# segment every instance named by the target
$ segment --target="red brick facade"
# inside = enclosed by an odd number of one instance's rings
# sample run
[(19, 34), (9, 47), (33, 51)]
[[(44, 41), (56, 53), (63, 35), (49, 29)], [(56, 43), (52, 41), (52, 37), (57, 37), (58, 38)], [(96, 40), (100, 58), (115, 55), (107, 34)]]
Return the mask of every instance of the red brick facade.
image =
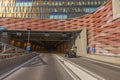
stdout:
[(0, 25), (4, 25), (9, 30), (26, 30), (27, 27), (32, 28), (32, 30), (80, 30), (86, 28), (88, 29), (88, 45), (90, 46), (95, 43), (97, 51), (96, 54), (103, 54), (112, 55), (110, 54), (119, 55), (120, 53), (120, 23), (120, 19), (113, 20), (112, 3), (112, 2), (113, 1), (109, 0), (106, 4), (100, 7), (94, 12), (85, 16), (71, 19), (67, 20), (60, 20), (42, 19), (29, 19), (15, 18), (17, 19), (9, 18), (0, 18)]

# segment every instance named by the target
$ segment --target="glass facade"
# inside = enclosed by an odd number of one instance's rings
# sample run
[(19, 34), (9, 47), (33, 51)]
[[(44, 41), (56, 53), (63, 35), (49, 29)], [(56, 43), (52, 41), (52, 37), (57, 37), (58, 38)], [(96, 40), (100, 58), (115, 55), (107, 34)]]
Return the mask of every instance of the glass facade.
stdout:
[(43, 19), (47, 18), (54, 19), (63, 19), (72, 18), (84, 15), (94, 11), (97, 8), (101, 5), (105, 3), (108, 0), (0, 0), (0, 17), (5, 17), (22, 18), (39, 18)]

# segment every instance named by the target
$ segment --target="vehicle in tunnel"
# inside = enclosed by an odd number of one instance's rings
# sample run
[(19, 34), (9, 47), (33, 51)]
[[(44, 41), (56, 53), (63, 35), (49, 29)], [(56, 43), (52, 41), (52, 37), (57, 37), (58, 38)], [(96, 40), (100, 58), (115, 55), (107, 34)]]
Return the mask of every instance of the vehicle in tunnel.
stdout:
[(65, 57), (71, 58), (75, 58), (76, 56), (76, 52), (73, 50), (66, 50), (65, 53)]

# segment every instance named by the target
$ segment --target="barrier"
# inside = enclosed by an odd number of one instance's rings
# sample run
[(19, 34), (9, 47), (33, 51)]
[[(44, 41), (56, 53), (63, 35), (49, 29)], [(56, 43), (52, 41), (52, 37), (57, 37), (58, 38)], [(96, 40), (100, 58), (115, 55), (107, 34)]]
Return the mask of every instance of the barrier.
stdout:
[[(24, 55), (12, 57), (7, 59), (4, 59), (0, 61), (0, 71), (4, 73), (4, 71), (8, 70), (12, 68), (16, 67), (16, 65), (19, 65), (24, 62), (32, 58), (33, 57), (34, 57), (38, 54), (24, 54)], [(9, 56), (4, 56), (7, 57)], [(1, 72), (0, 74), (2, 74)]]

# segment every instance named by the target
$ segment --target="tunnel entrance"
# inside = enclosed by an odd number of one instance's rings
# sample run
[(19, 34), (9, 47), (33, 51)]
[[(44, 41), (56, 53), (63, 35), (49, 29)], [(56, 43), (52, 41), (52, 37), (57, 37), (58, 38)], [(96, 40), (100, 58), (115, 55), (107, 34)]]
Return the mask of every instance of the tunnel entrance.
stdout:
[(72, 46), (75, 42), (76, 34), (77, 34), (81, 31), (35, 31), (31, 30), (30, 32), (26, 31), (8, 30), (10, 31), (3, 31), (6, 32), (9, 34), (10, 40), (10, 45), (11, 43), (14, 47), (15, 46), (25, 49), (26, 45), (28, 41), (29, 40), (31, 48), (31, 51), (36, 51), (41, 52), (52, 53), (54, 52), (59, 53), (63, 53), (65, 50), (73, 48), (72, 47)]

